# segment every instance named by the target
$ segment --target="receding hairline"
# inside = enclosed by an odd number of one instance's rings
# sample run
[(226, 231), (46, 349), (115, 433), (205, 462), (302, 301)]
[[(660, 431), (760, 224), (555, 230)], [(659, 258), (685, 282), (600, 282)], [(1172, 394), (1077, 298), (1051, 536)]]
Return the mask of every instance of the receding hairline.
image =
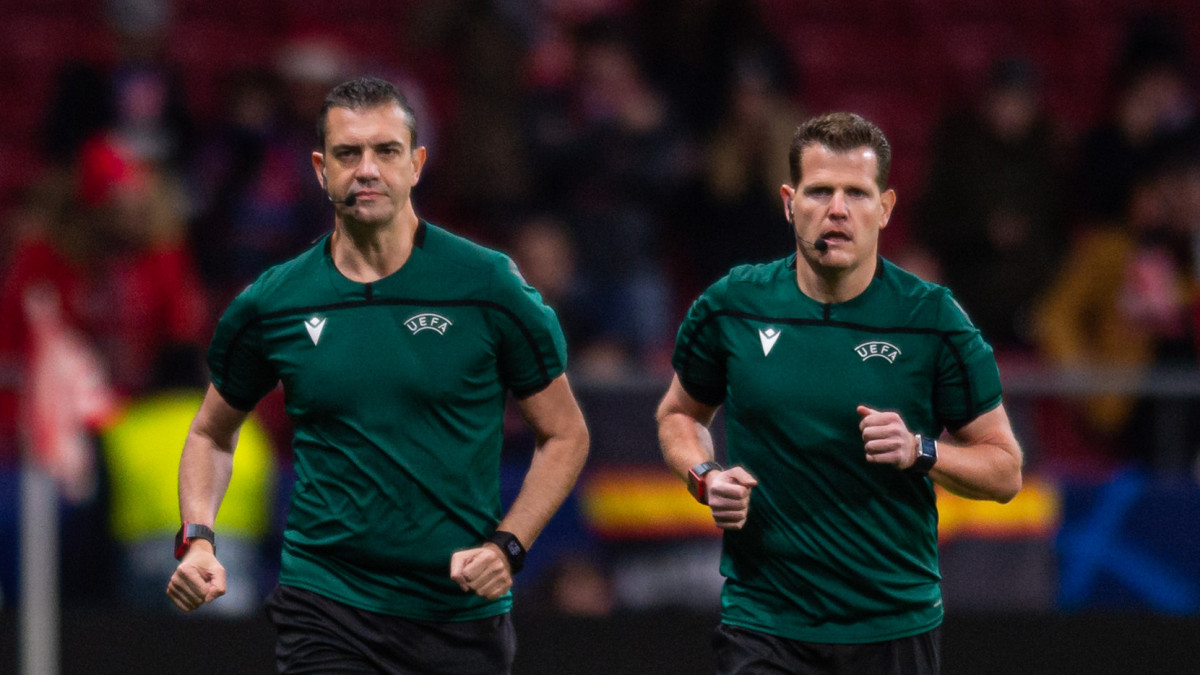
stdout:
[[(824, 149), (834, 155), (848, 155), (860, 152), (865, 152), (874, 161), (876, 173), (878, 171), (880, 160), (878, 150), (869, 144), (862, 144), (847, 148), (835, 147), (818, 140), (812, 140), (800, 145), (800, 157), (801, 165), (809, 149), (815, 147), (819, 147)], [(875, 175), (872, 175), (872, 183), (876, 182)]]
[[(326, 122), (335, 110), (344, 110), (356, 114), (360, 114), (382, 109), (392, 109), (398, 111), (403, 122), (409, 133), (409, 138), (404, 142), (412, 148), (415, 148), (416, 128), (414, 116), (406, 107), (396, 100), (385, 100), (383, 101), (362, 103), (358, 102), (346, 104), (334, 104), (329, 106), (324, 113), (324, 118)], [(328, 132), (326, 123), (325, 144), (328, 144)]]
[(881, 192), (886, 190), (890, 174), (892, 155), (891, 145), (881, 128), (876, 124), (856, 113), (845, 111), (837, 111), (810, 118), (796, 128), (788, 154), (791, 184), (797, 186), (802, 178), (801, 166), (804, 150), (813, 145), (820, 145), (835, 153), (845, 153), (864, 147), (872, 150), (876, 161), (875, 183)]
[(329, 111), (335, 108), (343, 108), (354, 111), (365, 110), (385, 106), (390, 102), (398, 106), (404, 112), (404, 121), (410, 132), (410, 144), (415, 147), (419, 143), (415, 112), (404, 93), (392, 83), (384, 79), (371, 76), (363, 76), (342, 83), (333, 88), (326, 96), (317, 119), (317, 143), (322, 151), (325, 145)]

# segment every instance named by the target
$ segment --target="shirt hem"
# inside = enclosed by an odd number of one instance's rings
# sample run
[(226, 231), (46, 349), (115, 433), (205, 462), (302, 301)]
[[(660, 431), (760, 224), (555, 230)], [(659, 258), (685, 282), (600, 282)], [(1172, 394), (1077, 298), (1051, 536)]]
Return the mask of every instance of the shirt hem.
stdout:
[(800, 630), (794, 631), (782, 630), (778, 627), (770, 627), (722, 616), (721, 623), (727, 625), (758, 632), (780, 638), (805, 642), (824, 644), (866, 644), (906, 638), (925, 633), (940, 626), (944, 619), (944, 615), (916, 627), (878, 633), (870, 632), (852, 635), (838, 635), (826, 630)]
[(347, 597), (328, 588), (307, 583), (303, 581), (281, 577), (279, 581), (280, 585), (302, 589), (354, 608), (379, 614), (414, 620), (441, 622), (456, 622), (478, 620), (500, 615), (510, 612), (512, 606), (511, 595), (477, 608), (440, 611), (399, 611), (382, 603), (378, 604), (363, 601), (359, 598)]

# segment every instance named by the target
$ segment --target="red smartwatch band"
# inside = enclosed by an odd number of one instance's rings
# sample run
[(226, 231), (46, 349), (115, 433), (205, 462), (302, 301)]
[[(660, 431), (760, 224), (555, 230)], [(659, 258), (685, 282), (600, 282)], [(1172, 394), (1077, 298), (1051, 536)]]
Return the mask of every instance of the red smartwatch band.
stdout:
[(176, 559), (180, 560), (187, 551), (193, 541), (197, 539), (203, 539), (208, 541), (212, 545), (215, 553), (215, 534), (212, 528), (199, 524), (185, 522), (177, 533), (175, 539), (175, 549), (174, 554)]
[(708, 491), (705, 477), (707, 473), (715, 470), (719, 471), (724, 469), (718, 463), (709, 461), (701, 463), (689, 469), (688, 476), (688, 488), (692, 495), (699, 503), (708, 505)]

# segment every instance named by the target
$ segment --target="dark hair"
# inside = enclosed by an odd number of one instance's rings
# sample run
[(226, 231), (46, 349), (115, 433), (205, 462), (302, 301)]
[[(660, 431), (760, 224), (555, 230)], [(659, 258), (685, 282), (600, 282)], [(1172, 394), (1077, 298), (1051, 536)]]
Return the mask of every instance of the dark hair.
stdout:
[(325, 99), (317, 121), (317, 131), (318, 149), (323, 150), (325, 145), (329, 109), (337, 107), (360, 110), (391, 104), (397, 104), (404, 113), (411, 137), (412, 146), (417, 147), (417, 135), (415, 115), (405, 96), (391, 83), (375, 77), (360, 77), (338, 85), (331, 90)]
[(801, 178), (801, 156), (804, 149), (811, 145), (819, 144), (835, 152), (846, 152), (866, 146), (875, 152), (877, 160), (876, 182), (882, 192), (886, 189), (890, 170), (891, 154), (890, 144), (879, 127), (857, 114), (844, 112), (834, 112), (809, 119), (796, 129), (788, 155), (792, 185), (799, 185)]

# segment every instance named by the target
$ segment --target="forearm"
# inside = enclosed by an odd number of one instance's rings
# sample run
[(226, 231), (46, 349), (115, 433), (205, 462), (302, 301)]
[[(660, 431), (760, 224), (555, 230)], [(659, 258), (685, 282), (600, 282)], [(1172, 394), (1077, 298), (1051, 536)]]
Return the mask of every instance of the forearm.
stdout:
[(676, 375), (672, 381), (656, 412), (660, 449), (667, 465), (677, 476), (686, 481), (690, 469), (700, 463), (714, 460), (714, 447), (709, 427), (719, 408), (701, 403), (688, 394)]
[(1005, 503), (1011, 500), (1021, 488), (1022, 481), (1021, 468), (1022, 461), (1019, 449), (1005, 443), (979, 443), (967, 446), (939, 442), (938, 459), (928, 475), (939, 485), (956, 495), (966, 498), (980, 500), (989, 500)]
[[(708, 428), (718, 408), (700, 403), (686, 394), (676, 378), (659, 408), (656, 416), (660, 446), (665, 462), (680, 479), (687, 482), (692, 467), (715, 458), (711, 433)], [(694, 494), (711, 509), (715, 524), (721, 529), (736, 530), (744, 526), (748, 512), (751, 491), (758, 481), (742, 467), (736, 466), (726, 470), (706, 472), (702, 480), (706, 487), (706, 497), (702, 498), (698, 492)]]
[(228, 487), (232, 473), (233, 449), (236, 445), (236, 432), (227, 446), (193, 430), (188, 435), (181, 458), (179, 473), (179, 499), (181, 520), (213, 526), (219, 507)]
[(247, 414), (231, 407), (211, 384), (200, 409), (189, 428), (181, 457), (178, 482), (181, 520), (212, 526), (221, 502), (227, 490), (232, 472), (233, 456), (240, 428)]
[(586, 427), (581, 424), (569, 434), (547, 438), (538, 445), (518, 495), (497, 529), (513, 533), (528, 550), (546, 525), (571, 492), (584, 466), (588, 451), (589, 440)]
[(687, 480), (689, 469), (703, 462), (714, 460), (714, 454), (712, 436), (708, 428), (687, 414), (675, 412), (662, 415), (658, 423), (659, 444), (664, 460), (670, 469), (682, 480)]

